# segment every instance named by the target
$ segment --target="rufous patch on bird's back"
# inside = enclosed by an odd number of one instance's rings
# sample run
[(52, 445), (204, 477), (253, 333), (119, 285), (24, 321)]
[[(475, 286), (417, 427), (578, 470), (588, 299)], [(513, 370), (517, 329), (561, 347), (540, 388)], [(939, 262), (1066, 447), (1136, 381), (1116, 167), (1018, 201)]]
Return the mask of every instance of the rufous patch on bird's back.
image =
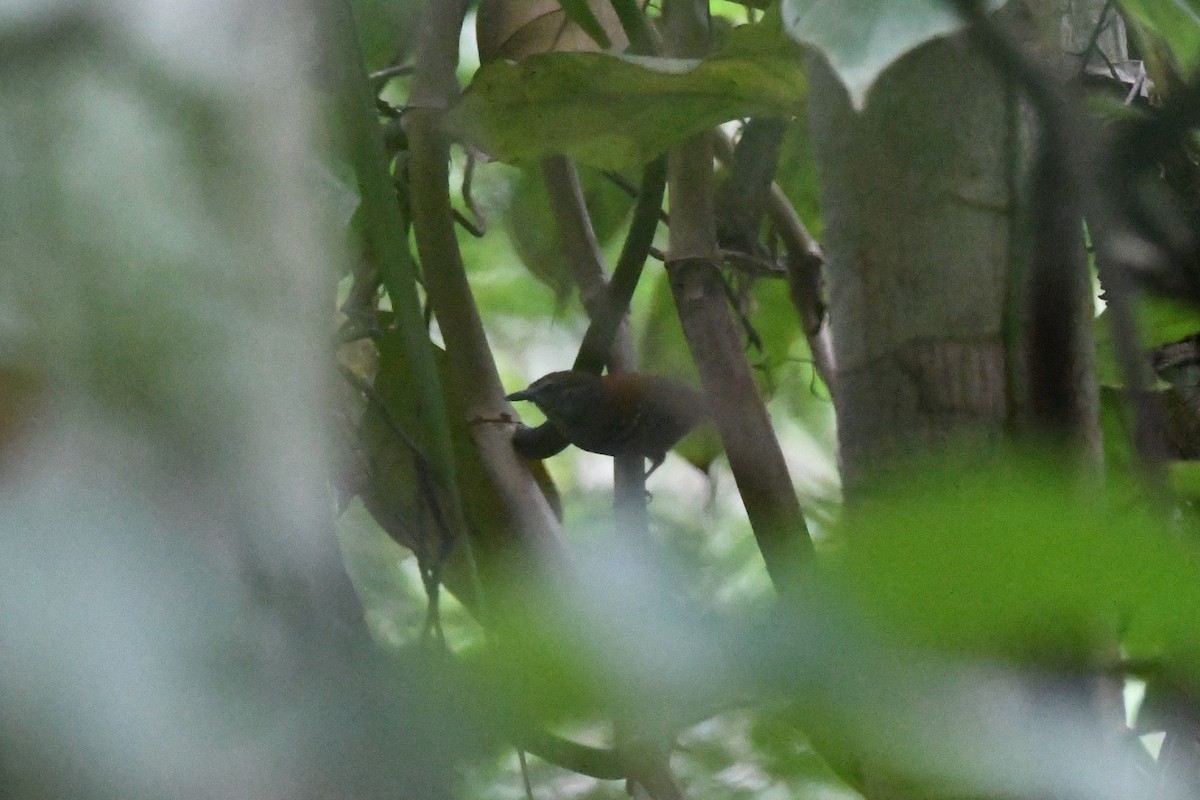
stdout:
[(673, 379), (642, 373), (618, 373), (600, 378), (589, 373), (574, 371), (563, 371), (548, 374), (534, 382), (528, 389), (510, 394), (507, 399), (533, 401), (545, 414), (548, 421), (571, 443), (582, 449), (610, 456), (639, 455), (652, 460), (651, 473), (662, 462), (667, 452), (708, 414), (708, 405), (701, 393)]

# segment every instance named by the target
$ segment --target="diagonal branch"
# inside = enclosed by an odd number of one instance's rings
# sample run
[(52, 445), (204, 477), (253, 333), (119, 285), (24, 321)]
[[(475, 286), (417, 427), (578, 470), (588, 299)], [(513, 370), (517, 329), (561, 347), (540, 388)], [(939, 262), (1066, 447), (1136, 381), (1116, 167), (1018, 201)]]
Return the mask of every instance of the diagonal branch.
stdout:
[[(462, 400), (469, 420), (492, 420), (516, 417), (504, 394), (465, 272), (455, 233), (449, 193), (449, 145), (439, 126), (442, 115), (459, 92), (456, 76), (459, 37), (467, 5), (466, 0), (428, 0), (423, 12), (409, 108), (404, 119), (410, 142), (409, 168), (412, 216), (417, 247), (422, 262), (427, 293), (445, 342), (453, 389)], [(472, 431), (482, 464), (515, 526), (511, 532), (545, 563), (560, 568), (564, 557), (560, 526), (536, 481), (512, 449), (510, 426), (493, 423), (473, 424)]]
[[(659, 157), (646, 166), (632, 221), (602, 304), (598, 305), (572, 368), (600, 375), (606, 362), (607, 354), (621, 322), (626, 316), (633, 293), (639, 280), (657, 228), (666, 182), (666, 159)], [(514, 436), (514, 444), (522, 455), (528, 458), (546, 458), (561, 452), (568, 444), (552, 425), (544, 424), (536, 428), (521, 428)]]
[[(767, 569), (778, 591), (788, 593), (797, 590), (805, 565), (811, 561), (813, 545), (781, 451), (764, 404), (759, 395), (727, 302), (719, 267), (719, 252), (715, 235), (711, 136), (697, 134), (672, 152), (669, 165), (671, 207), (670, 256), (667, 268), (681, 323), (713, 409), (714, 418)], [(665, 6), (668, 38), (676, 55), (696, 57), (707, 48), (707, 21), (705, 9), (688, 0), (668, 0)]]

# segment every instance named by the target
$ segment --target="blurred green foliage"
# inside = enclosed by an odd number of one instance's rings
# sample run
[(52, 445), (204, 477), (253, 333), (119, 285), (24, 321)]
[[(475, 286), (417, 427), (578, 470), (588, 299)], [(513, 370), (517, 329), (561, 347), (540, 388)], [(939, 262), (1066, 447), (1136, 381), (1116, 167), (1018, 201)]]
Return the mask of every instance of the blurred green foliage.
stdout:
[[(991, 795), (1091, 792), (1088, 780), (1129, 755), (1104, 753), (1090, 736), (1086, 709), (1037, 706), (1019, 686), (1029, 667), (1044, 675), (1094, 670), (1118, 648), (1189, 685), (1196, 680), (1200, 584), (1190, 516), (1148, 507), (1134, 464), (1109, 341), (1098, 335), (1107, 483), (1025, 456), (914, 462), (852, 509), (840, 508), (831, 407), (782, 280), (750, 279), (730, 269), (725, 276), (747, 328), (747, 354), (770, 405), (806, 507), (816, 519), (822, 561), (804, 605), (770, 616), (775, 600), (715, 436), (704, 428), (684, 443), (650, 483), (651, 540), (632, 544), (613, 528), (610, 461), (568, 449), (548, 465), (562, 490), (567, 536), (580, 570), (563, 580), (571, 589), (533, 614), (504, 596), (489, 599), (495, 625), (486, 636), (461, 605), (449, 600), (442, 607), (448, 646), (458, 654), (442, 683), (509, 731), (538, 726), (603, 747), (616, 742), (610, 717), (624, 715), (677, 742), (670, 765), (693, 797), (854, 797), (861, 754), (881, 759), (905, 778)], [(569, 292), (551, 210), (534, 163), (562, 150), (599, 167), (632, 167), (694, 132), (750, 114), (792, 115), (776, 180), (814, 234), (822, 233), (815, 158), (807, 132), (802, 55), (780, 33), (818, 45), (861, 101), (875, 77), (902, 54), (958, 23), (939, 3), (863, 1), (847, 4), (786, 0), (756, 23), (735, 28), (715, 54), (698, 65), (588, 53), (555, 53), (481, 68), (449, 121), (451, 129), (499, 160), (475, 166), (473, 196), (489, 227), (481, 239), (458, 230), (464, 262), (504, 380), (514, 388), (571, 362), (587, 322)], [(374, 635), (405, 653), (424, 625), (424, 591), (410, 557), (368, 522), (357, 504), (339, 522), (339, 539)], [(634, 299), (633, 323), (642, 369), (696, 381), (663, 269), (651, 262)], [(523, 797), (516, 758), (494, 740), (488, 757), (470, 761), (460, 790), (469, 797)], [(628, 198), (599, 173), (583, 171), (588, 207), (610, 263), (627, 224)], [(530, 757), (534, 791), (580, 798), (625, 797), (625, 786), (574, 774)], [(1200, 331), (1195, 308), (1147, 299), (1138, 309), (1152, 345)], [(362, 4), (368, 65), (388, 63), (398, 6)], [(1021, 708), (1010, 731), (978, 730), (990, 693)], [(1171, 477), (1184, 498), (1200, 495), (1190, 467), (1175, 466)], [(1195, 24), (1164, 34), (1187, 57)], [(1041, 771), (1033, 757), (1061, 745), (1071, 754)], [(1158, 29), (1171, 30), (1147, 4), (1127, 3)], [(736, 4), (720, 3), (730, 21), (759, 18)], [(466, 167), (456, 151), (452, 181), (456, 190)], [(476, 211), (456, 196), (455, 207), (470, 218)], [(749, 328), (762, 340), (761, 350), (749, 345)]]

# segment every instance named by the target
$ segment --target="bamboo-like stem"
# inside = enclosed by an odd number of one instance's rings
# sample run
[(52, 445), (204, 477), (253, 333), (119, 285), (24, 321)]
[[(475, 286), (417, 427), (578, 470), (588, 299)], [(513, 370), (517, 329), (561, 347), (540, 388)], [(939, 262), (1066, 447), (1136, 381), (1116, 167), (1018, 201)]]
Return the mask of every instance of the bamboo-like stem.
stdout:
[(603, 354), (621, 322), (625, 317), (651, 247), (660, 217), (666, 182), (666, 158), (661, 156), (646, 166), (629, 230), (602, 305), (598, 310), (585, 336), (573, 368), (589, 371), (598, 358)]
[(661, 51), (662, 47), (661, 37), (646, 15), (643, 9), (639, 7), (637, 0), (612, 0), (612, 6), (630, 43), (629, 51), (634, 54), (645, 55), (654, 55)]
[[(560, 155), (547, 158), (542, 165), (544, 178), (570, 271), (578, 288), (581, 301), (593, 323), (603, 318), (609, 306), (610, 286), (603, 260), (586, 205), (577, 171), (569, 159)], [(645, 463), (641, 456), (614, 458), (614, 511), (617, 530), (640, 540), (648, 535), (645, 505)], [(611, 373), (636, 370), (636, 357), (626, 317), (623, 312), (619, 317), (605, 359)]]
[[(412, 383), (423, 412), (421, 428), (414, 433), (419, 454), (432, 473), (439, 491), (426, 498), (430, 503), (443, 503), (445, 508), (431, 509), (434, 518), (445, 524), (453, 541), (466, 549), (468, 561), (472, 563), (465, 516), (457, 482), (446, 403), (416, 291), (416, 269), (408, 249), (406, 221), (402, 219), (374, 109), (376, 101), (367, 76), (349, 3), (332, 3), (328, 15), (337, 35), (330, 56), (339, 59), (341, 110), (346, 145), (361, 196), (365, 240), (390, 297), (407, 356), (414, 373)], [(472, 585), (473, 606), (481, 608), (480, 586)]]
[(429, 0), (423, 14), (409, 110), (404, 118), (410, 144), (409, 167), (412, 215), (418, 252), (422, 262), (426, 289), (445, 342), (454, 392), (462, 399), (483, 466), (515, 525), (514, 533), (547, 565), (561, 566), (564, 554), (560, 527), (545, 496), (512, 447), (511, 427), (494, 421), (516, 416), (506, 400), (466, 276), (455, 234), (449, 194), (449, 145), (439, 126), (441, 116), (458, 92), (456, 76), (459, 37), (467, 5), (465, 0)]
[[(812, 560), (813, 545), (782, 454), (763, 401), (758, 393), (726, 297), (718, 266), (718, 251), (713, 213), (713, 180), (711, 136), (700, 133), (676, 148), (670, 156), (668, 177), (671, 201), (670, 257), (667, 266), (680, 320), (714, 412), (715, 421), (768, 571), (778, 591), (788, 593), (798, 588), (805, 564)], [(668, 22), (667, 37), (676, 55), (691, 57), (702, 55), (706, 47), (707, 19), (696, 16), (705, 10), (690, 0), (668, 0), (664, 6)]]
[[(545, 159), (542, 168), (549, 199), (558, 227), (569, 269), (579, 291), (581, 302), (593, 322), (603, 316), (609, 292), (609, 281), (598, 242), (593, 229), (576, 168), (565, 156), (558, 155)], [(611, 371), (630, 371), (636, 368), (634, 350), (626, 318), (622, 312), (612, 337), (605, 359)]]

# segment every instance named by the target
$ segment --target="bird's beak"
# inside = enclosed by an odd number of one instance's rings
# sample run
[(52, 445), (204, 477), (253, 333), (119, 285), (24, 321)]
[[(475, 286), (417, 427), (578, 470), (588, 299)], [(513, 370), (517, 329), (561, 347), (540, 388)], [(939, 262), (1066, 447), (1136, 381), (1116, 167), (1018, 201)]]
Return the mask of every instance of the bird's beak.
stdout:
[(514, 401), (531, 400), (533, 399), (528, 389), (526, 389), (508, 395), (504, 398), (509, 401)]

